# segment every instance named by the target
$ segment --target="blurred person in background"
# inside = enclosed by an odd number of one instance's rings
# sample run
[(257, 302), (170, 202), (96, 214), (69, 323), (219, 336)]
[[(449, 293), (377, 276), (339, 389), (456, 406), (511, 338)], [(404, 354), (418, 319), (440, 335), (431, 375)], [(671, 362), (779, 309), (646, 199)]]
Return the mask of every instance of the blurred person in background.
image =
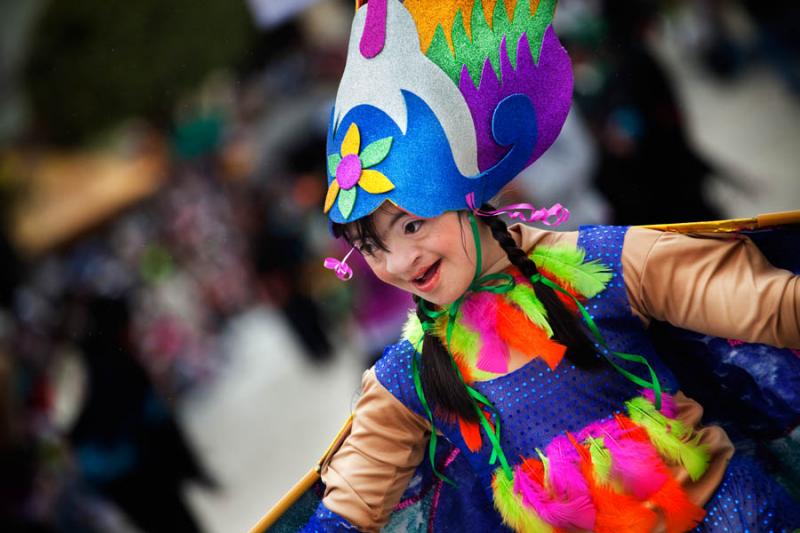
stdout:
[(147, 532), (170, 531), (194, 532), (201, 530), (183, 500), (182, 492), (185, 481), (194, 480), (210, 484), (209, 479), (199, 466), (169, 408), (155, 391), (144, 369), (134, 356), (130, 339), (131, 331), (130, 312), (125, 299), (90, 296), (86, 302), (78, 295), (74, 305), (83, 307), (78, 311), (85, 321), (75, 333), (86, 370), (87, 386), (84, 403), (69, 435), (83, 479), (92, 488), (118, 505), (130, 518), (136, 526)]
[(611, 205), (611, 222), (618, 224), (649, 224), (722, 219), (719, 209), (708, 200), (706, 188), (713, 167), (689, 144), (687, 128), (670, 80), (649, 49), (647, 38), (657, 16), (656, 3), (629, 1), (620, 2), (576, 1), (572, 17), (564, 29), (565, 44), (574, 59), (576, 104), (585, 115), (599, 152), (599, 159), (594, 176), (594, 184)]
[(514, 184), (507, 189), (508, 198), (503, 200), (533, 201), (537, 204), (550, 206), (559, 202), (570, 209), (570, 219), (560, 226), (567, 231), (577, 229), (582, 225), (607, 223), (611, 220), (612, 210), (607, 199), (602, 196), (593, 183), (598, 164), (598, 152), (597, 143), (590, 131), (577, 105), (573, 105), (558, 138), (547, 152), (532, 166), (522, 172)]
[[(313, 138), (304, 140), (290, 149), (286, 156), (285, 172), (282, 179), (271, 176), (258, 196), (259, 200), (254, 207), (259, 214), (259, 228), (251, 240), (258, 281), (268, 301), (280, 309), (310, 357), (317, 361), (324, 361), (332, 355), (332, 348), (323, 324), (323, 315), (317, 303), (308, 290), (309, 262), (314, 251), (309, 249), (308, 234), (309, 208), (322, 198), (322, 188), (309, 187), (309, 179), (317, 176), (324, 172), (315, 156), (324, 145), (321, 139)], [(273, 205), (275, 197), (283, 199), (278, 207)]]

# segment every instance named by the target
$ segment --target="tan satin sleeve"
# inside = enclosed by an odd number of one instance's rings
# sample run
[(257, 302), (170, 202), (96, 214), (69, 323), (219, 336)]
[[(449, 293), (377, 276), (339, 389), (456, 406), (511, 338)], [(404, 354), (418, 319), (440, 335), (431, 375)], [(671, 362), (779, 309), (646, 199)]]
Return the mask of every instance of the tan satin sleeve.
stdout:
[(800, 277), (771, 265), (749, 238), (737, 234), (687, 235), (631, 227), (625, 238), (622, 260), (626, 289), (634, 313), (646, 323), (652, 318), (668, 322), (676, 326), (720, 337), (768, 344), (781, 347), (800, 348)]
[(387, 521), (390, 513), (398, 502), (416, 468), (422, 460), (430, 429), (427, 421), (407, 408), (379, 383), (373, 370), (364, 373), (362, 380), (362, 394), (355, 407), (351, 433), (321, 473), (322, 479), (326, 486), (323, 502), (327, 508), (345, 518), (363, 531), (378, 531)]

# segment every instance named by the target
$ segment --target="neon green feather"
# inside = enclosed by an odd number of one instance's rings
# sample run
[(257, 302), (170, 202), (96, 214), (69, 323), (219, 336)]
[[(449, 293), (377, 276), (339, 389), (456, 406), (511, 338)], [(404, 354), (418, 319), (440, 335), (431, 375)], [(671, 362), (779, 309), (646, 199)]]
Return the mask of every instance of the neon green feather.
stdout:
[(514, 483), (513, 479), (509, 480), (499, 467), (494, 474), (492, 482), (494, 504), (501, 516), (504, 523), (517, 532), (532, 533), (552, 533), (553, 529), (550, 525), (539, 518), (533, 509), (526, 506), (523, 502), (521, 496), (515, 493), (513, 487)]
[(550, 469), (549, 460), (539, 448), (535, 448), (535, 452), (536, 452), (543, 466), (543, 479), (545, 487), (549, 489), (550, 487)]
[(558, 278), (568, 283), (581, 294), (586, 297), (590, 298), (603, 291), (612, 276), (608, 267), (597, 260), (584, 263), (585, 253), (583, 249), (568, 245), (561, 245), (557, 246), (537, 246), (530, 255), (537, 266), (550, 272)]
[[(552, 247), (542, 246), (536, 247), (530, 256), (538, 266), (548, 271), (586, 297), (592, 297), (603, 290), (611, 275), (606, 266), (595, 261), (584, 264), (585, 254), (583, 250), (566, 245)], [(453, 327), (449, 345), (450, 350), (460, 358), (459, 362), (469, 367), (471, 376), (474, 380), (492, 379), (498, 375), (477, 368), (477, 360), (482, 341), (479, 333), (466, 326), (461, 320), (457, 319)], [(536, 296), (533, 287), (526, 283), (517, 283), (509, 292), (494, 297), (506, 298), (523, 312), (533, 326), (540, 328), (548, 337), (552, 337), (553, 331), (547, 320), (547, 312), (540, 300)], [(402, 338), (408, 341), (418, 350), (424, 334), (415, 310), (411, 310), (404, 326)], [(443, 315), (435, 320), (434, 333), (446, 344), (447, 316)]]
[[(471, 376), (475, 380), (483, 380), (495, 378), (497, 374), (481, 370), (476, 367), (478, 354), (481, 344), (480, 335), (456, 320), (453, 330), (450, 345), (451, 351), (463, 358), (464, 362), (470, 369)], [(406, 321), (403, 326), (401, 338), (410, 342), (415, 349), (421, 349), (420, 342), (424, 335), (424, 331), (414, 308), (409, 313)], [(446, 315), (435, 320), (433, 332), (445, 343), (447, 322)]]
[(604, 485), (608, 485), (612, 463), (612, 459), (610, 453), (604, 444), (603, 438), (598, 438), (588, 437), (586, 443), (588, 444), (594, 470), (594, 476), (597, 481)]
[(651, 442), (661, 455), (674, 464), (681, 464), (686, 470), (693, 481), (699, 479), (707, 469), (710, 455), (706, 446), (699, 443), (699, 436), (693, 436), (692, 431), (679, 421), (668, 418), (656, 410), (653, 404), (643, 397), (637, 397), (625, 403), (630, 417), (633, 422), (645, 429)]
[[(474, 380), (480, 380), (491, 379), (497, 376), (497, 374), (484, 371), (477, 368), (478, 353), (482, 345), (482, 342), (479, 334), (466, 326), (457, 319), (454, 325), (450, 342), (450, 348), (453, 353), (460, 354), (466, 364), (470, 368), (470, 372)], [(436, 323), (436, 330), (437, 334), (444, 344), (446, 341), (446, 332), (448, 319), (443, 315)]]
[(407, 319), (403, 326), (401, 338), (410, 342), (416, 349), (420, 347), (420, 342), (424, 336), (424, 332), (420, 321), (416, 314), (415, 309), (409, 310)]
[(552, 329), (547, 320), (547, 312), (540, 300), (536, 296), (532, 287), (527, 284), (517, 284), (512, 290), (507, 293), (507, 297), (520, 309), (533, 324), (545, 331), (548, 337), (552, 337), (553, 333)]

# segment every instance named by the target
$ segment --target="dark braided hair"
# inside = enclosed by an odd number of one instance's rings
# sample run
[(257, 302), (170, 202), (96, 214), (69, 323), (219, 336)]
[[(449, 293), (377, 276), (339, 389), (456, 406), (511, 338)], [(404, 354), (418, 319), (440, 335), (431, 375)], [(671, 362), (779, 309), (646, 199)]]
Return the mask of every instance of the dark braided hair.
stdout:
[[(573, 363), (582, 368), (596, 368), (600, 363), (595, 347), (587, 335), (583, 326), (578, 317), (566, 308), (553, 289), (541, 283), (532, 283), (533, 289), (537, 298), (541, 301), (547, 312), (547, 319), (553, 331), (553, 339), (567, 347), (566, 356)], [(524, 277), (529, 280), (540, 272), (532, 259), (522, 250), (518, 247), (509, 232), (506, 224), (502, 219), (496, 216), (480, 218), (490, 229), (493, 236), (506, 253), (511, 263), (520, 270)], [(487, 211), (495, 210), (490, 204), (484, 204), (481, 209)]]
[[(455, 414), (463, 419), (473, 422), (479, 422), (478, 415), (472, 404), (472, 400), (468, 394), (458, 370), (455, 366), (449, 353), (439, 337), (431, 332), (425, 332), (423, 339), (421, 357), (420, 376), (427, 401), (433, 407), (447, 414)], [(430, 309), (433, 305), (414, 295), (414, 300), (417, 304), (417, 316), (422, 324), (434, 321), (424, 313), (422, 307), (423, 303)]]

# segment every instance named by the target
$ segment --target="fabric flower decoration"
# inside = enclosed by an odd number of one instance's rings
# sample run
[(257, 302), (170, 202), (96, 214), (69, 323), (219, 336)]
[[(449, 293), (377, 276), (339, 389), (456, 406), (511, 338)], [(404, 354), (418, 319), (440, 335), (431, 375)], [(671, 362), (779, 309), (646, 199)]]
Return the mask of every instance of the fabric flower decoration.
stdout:
[(373, 142), (366, 146), (360, 153), (360, 132), (356, 124), (352, 122), (343, 140), (340, 150), (340, 154), (333, 153), (328, 156), (328, 165), (329, 173), (334, 176), (327, 192), (324, 208), (325, 214), (330, 210), (338, 196), (338, 209), (346, 220), (351, 213), (356, 201), (357, 185), (369, 193), (374, 194), (385, 193), (395, 188), (394, 184), (381, 172), (369, 168), (383, 161), (388, 154), (392, 143), (392, 137), (386, 137)]

